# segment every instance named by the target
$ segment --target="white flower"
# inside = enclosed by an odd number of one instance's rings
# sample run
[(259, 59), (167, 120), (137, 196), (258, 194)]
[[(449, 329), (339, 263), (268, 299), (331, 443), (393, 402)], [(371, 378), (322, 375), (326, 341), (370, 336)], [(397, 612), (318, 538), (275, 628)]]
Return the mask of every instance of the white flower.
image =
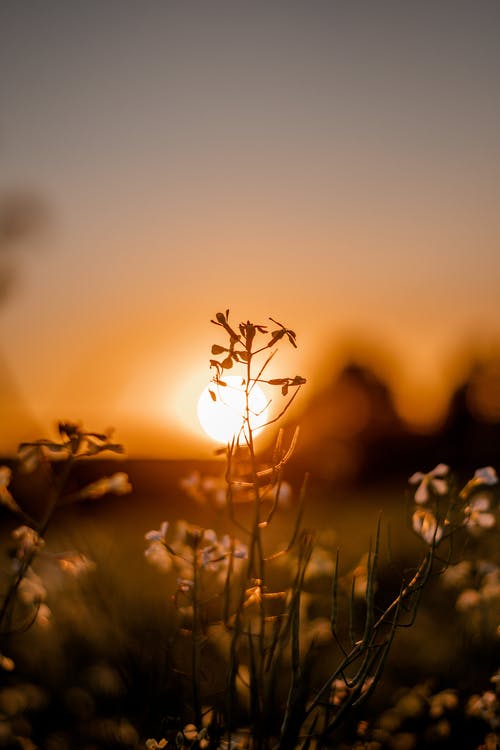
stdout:
[(167, 740), (163, 737), (159, 742), (155, 739), (151, 738), (147, 739), (145, 743), (147, 750), (161, 750), (167, 746)]
[(346, 699), (349, 695), (349, 689), (343, 679), (338, 678), (334, 680), (332, 685), (330, 698), (332, 703), (336, 706), (340, 706)]
[(39, 535), (34, 529), (26, 525), (23, 525), (13, 530), (11, 535), (18, 543), (17, 557), (21, 559), (42, 549), (45, 544), (44, 540)]
[(216, 545), (217, 543), (217, 537), (216, 532), (212, 529), (205, 529), (203, 533), (203, 541), (209, 545)]
[(490, 466), (477, 469), (474, 475), (474, 480), (478, 483), (484, 484), (492, 486), (498, 483), (498, 478), (496, 472), (494, 468)]
[(445, 478), (449, 471), (449, 467), (445, 463), (440, 463), (433, 469), (426, 473), (420, 472), (416, 472), (408, 479), (409, 483), (413, 485), (417, 484), (419, 485), (415, 493), (414, 500), (419, 504), (423, 504), (428, 501), (432, 492), (438, 495), (445, 495), (448, 490), (448, 483)]
[(108, 492), (113, 493), (111, 494), (121, 495), (130, 493), (133, 489), (128, 476), (125, 472), (117, 472), (108, 478), (108, 483), (109, 487)]
[(211, 545), (203, 547), (199, 553), (200, 565), (207, 571), (216, 573), (216, 580), (220, 583), (224, 583), (232, 553), (232, 561), (234, 568), (244, 559), (248, 557), (248, 551), (246, 545), (241, 544), (238, 540), (234, 539), (228, 534), (224, 534), (222, 538)]
[(490, 497), (485, 494), (478, 494), (473, 497), (469, 505), (464, 508), (465, 517), (464, 524), (472, 533), (480, 529), (486, 529), (494, 527), (496, 523), (496, 519), (494, 514), (490, 512)]
[(152, 541), (144, 553), (147, 561), (152, 565), (162, 572), (168, 572), (172, 567), (172, 561), (170, 555), (164, 545), (158, 541)]
[(471, 696), (467, 704), (466, 711), (468, 715), (475, 716), (484, 720), (490, 723), (495, 717), (496, 710), (498, 707), (498, 701), (494, 692), (490, 691), (486, 691), (481, 695), (475, 695)]
[(443, 529), (438, 525), (437, 520), (431, 512), (421, 509), (417, 509), (414, 513), (412, 518), (413, 528), (416, 533), (423, 538), (428, 545), (437, 544), (441, 539), (443, 535)]
[(71, 552), (58, 553), (53, 556), (61, 570), (75, 577), (86, 573), (95, 570), (97, 564), (81, 553), (69, 551)]
[(42, 580), (30, 567), (20, 582), (18, 588), (19, 597), (25, 604), (32, 605), (45, 600), (47, 595), (47, 592)]
[(166, 545), (166, 538), (169, 526), (168, 521), (163, 521), (159, 530), (151, 530), (145, 534), (145, 539), (148, 543), (148, 546), (144, 553), (147, 561), (163, 573), (169, 572), (172, 567), (172, 559)]
[(498, 478), (495, 470), (492, 466), (488, 466), (476, 470), (473, 478), (467, 482), (467, 483), (460, 493), (460, 497), (463, 499), (467, 499), (471, 492), (485, 485), (491, 487), (498, 483)]
[[(234, 558), (242, 559), (246, 559), (248, 556), (248, 550), (247, 546), (241, 543), (237, 540), (234, 540), (234, 548), (232, 551)], [(227, 556), (231, 553), (232, 540), (229, 534), (224, 534), (220, 542), (220, 547), (223, 553)]]
[(187, 724), (183, 729), (184, 736), (188, 742), (192, 742), (198, 738), (198, 730), (194, 724)]
[(161, 525), (159, 530), (152, 530), (146, 533), (144, 537), (146, 541), (153, 542), (160, 542), (165, 543), (169, 525), (169, 521), (164, 521)]
[(226, 503), (227, 485), (224, 477), (216, 477), (210, 476), (202, 477), (199, 471), (194, 471), (187, 477), (180, 480), (179, 484), (189, 497), (197, 503), (203, 505), (208, 502), (218, 507), (222, 506)]
[(200, 556), (200, 563), (202, 567), (209, 571), (215, 571), (220, 563), (225, 562), (225, 556), (221, 553), (216, 545), (210, 545), (202, 548)]
[(35, 623), (42, 627), (46, 627), (51, 624), (52, 615), (51, 611), (46, 603), (41, 603), (38, 607)]
[(185, 594), (189, 593), (194, 587), (194, 583), (191, 579), (187, 578), (178, 578), (177, 583), (178, 591)]
[(83, 499), (97, 499), (102, 497), (107, 494), (123, 495), (132, 491), (132, 486), (129, 481), (128, 475), (123, 472), (118, 472), (108, 477), (104, 477), (90, 484), (79, 492), (79, 497)]
[(446, 711), (454, 710), (458, 705), (458, 696), (453, 690), (447, 689), (434, 695), (429, 699), (430, 707), (429, 713), (432, 718), (438, 718), (444, 715)]
[(203, 529), (192, 526), (187, 526), (182, 529), (181, 535), (184, 539), (187, 550), (183, 551), (183, 556), (194, 560), (195, 553), (200, 565), (208, 571), (216, 571), (220, 565), (226, 562), (227, 552), (222, 547), (217, 538), (216, 532), (212, 529)]
[(199, 548), (201, 540), (205, 532), (204, 529), (198, 526), (191, 524), (184, 520), (180, 520), (176, 522), (175, 540), (178, 544), (191, 550)]

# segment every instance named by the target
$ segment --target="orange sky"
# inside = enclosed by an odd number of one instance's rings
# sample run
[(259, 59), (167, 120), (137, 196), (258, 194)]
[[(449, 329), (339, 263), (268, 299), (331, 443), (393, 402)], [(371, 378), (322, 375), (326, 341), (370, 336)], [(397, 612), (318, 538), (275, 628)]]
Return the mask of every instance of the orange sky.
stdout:
[(236, 319), (276, 317), (297, 331), (299, 350), (285, 352), (277, 374), (306, 375), (313, 391), (333, 375), (344, 347), (373, 348), (406, 416), (424, 421), (438, 414), (460, 369), (460, 355), (468, 346), (486, 352), (500, 341), (499, 101), (499, 6), (492, 2), (434, 4), (295, 2), (257, 3), (111, 2), (5, 2), (0, 9), (0, 193), (28, 190), (45, 202), (47, 225), (1, 258), (15, 269), (16, 281), (0, 312), (1, 356), (5, 366), (0, 451), (12, 451), (18, 440), (46, 435), (58, 418), (78, 418), (95, 430), (112, 424), (132, 455), (180, 456), (209, 455), (213, 445), (201, 435), (196, 422), (196, 399), (208, 377), (208, 357), (213, 335), (209, 321), (218, 309), (231, 308)]

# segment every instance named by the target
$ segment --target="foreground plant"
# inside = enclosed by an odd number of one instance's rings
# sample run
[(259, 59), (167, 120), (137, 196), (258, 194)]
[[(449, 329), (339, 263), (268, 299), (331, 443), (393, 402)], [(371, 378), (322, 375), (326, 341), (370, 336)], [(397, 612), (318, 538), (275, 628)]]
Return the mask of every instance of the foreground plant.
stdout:
[[(307, 582), (315, 550), (315, 534), (301, 527), (308, 478), (304, 478), (295, 521), (288, 543), (270, 550), (267, 533), (279, 509), (284, 469), (292, 455), (297, 439), (297, 430), (286, 447), (280, 430), (271, 459), (264, 463), (256, 454), (251, 396), (255, 384), (264, 384), (284, 400), (267, 424), (275, 424), (285, 414), (306, 379), (300, 376), (273, 378), (267, 376), (268, 367), (282, 341), (296, 347), (296, 333), (271, 318), (272, 327), (248, 322), (232, 325), (228, 310), (218, 313), (212, 322), (224, 335), (226, 341), (212, 345), (212, 399), (224, 402), (227, 371), (239, 368), (246, 402), (240, 428), (226, 447), (225, 504), (228, 515), (243, 545), (230, 535), (222, 545), (212, 530), (188, 527), (171, 535), (167, 525), (147, 534), (149, 560), (165, 571), (174, 569), (178, 573), (175, 600), (182, 610), (182, 627), (191, 634), (191, 704), (185, 718), (191, 722), (189, 736), (179, 726), (171, 737), (148, 741), (151, 747), (199, 747), (226, 748), (249, 747), (255, 750), (309, 748), (327, 744), (333, 731), (371, 695), (379, 679), (397, 630), (413, 623), (422, 591), (436, 567), (436, 549), (444, 537), (436, 517), (423, 516), (413, 523), (427, 545), (424, 555), (412, 573), (403, 579), (392, 601), (377, 601), (377, 583), (380, 549), (380, 523), (363, 564), (352, 577), (346, 615), (341, 605), (344, 578), (340, 573), (339, 556), (330, 548), (331, 592), (330, 615), (312, 625), (307, 619)], [(224, 700), (215, 701), (203, 692), (203, 657), (214, 634), (223, 645)], [(422, 478), (418, 501), (441, 489), (439, 474)], [(204, 492), (199, 476), (185, 485), (192, 495)], [(241, 499), (251, 503), (251, 522), (241, 511)], [(275, 584), (285, 571), (286, 585)]]
[(449, 542), (444, 546), (449, 556), (442, 560), (444, 564), (442, 583), (446, 589), (457, 592), (455, 606), (458, 613), (464, 616), (464, 623), (470, 632), (484, 640), (498, 637), (500, 620), (500, 559), (498, 539), (498, 503), (494, 491), (498, 479), (495, 469), (490, 466), (477, 469), (472, 478), (460, 488), (448, 465), (440, 464), (427, 474), (419, 472), (410, 477), (410, 484), (418, 484), (414, 497), (415, 505), (412, 515), (413, 530), (426, 541)]
[(39, 518), (34, 518), (27, 514), (13, 497), (9, 489), (12, 473), (9, 467), (0, 467), (0, 501), (21, 523), (10, 533), (14, 544), (10, 560), (10, 569), (4, 572), (4, 583), (0, 596), (0, 668), (10, 671), (15, 668), (12, 659), (4, 655), (5, 643), (15, 634), (26, 630), (35, 624), (42, 626), (49, 625), (51, 618), (51, 612), (47, 603), (47, 590), (41, 577), (37, 574), (35, 565), (37, 558), (42, 557), (70, 575), (79, 575), (93, 569), (93, 562), (77, 551), (54, 553), (47, 551), (45, 537), (54, 514), (60, 506), (83, 500), (97, 499), (109, 493), (123, 494), (132, 490), (126, 473), (118, 472), (110, 477), (104, 477), (75, 492), (68, 493), (66, 487), (72, 470), (76, 463), (106, 452), (121, 453), (122, 447), (111, 440), (111, 435), (84, 431), (78, 424), (65, 422), (58, 425), (58, 440), (43, 439), (23, 444), (19, 447), (19, 457), (22, 471), (31, 472), (38, 470), (46, 490)]
[(436, 691), (430, 679), (399, 690), (390, 705), (378, 716), (369, 721), (363, 720), (358, 723), (350, 745), (353, 750), (389, 750), (395, 748), (465, 748), (469, 750), (497, 750), (499, 745), (500, 709), (497, 673), (492, 679), (489, 689), (480, 694), (467, 695), (455, 688), (447, 688)]

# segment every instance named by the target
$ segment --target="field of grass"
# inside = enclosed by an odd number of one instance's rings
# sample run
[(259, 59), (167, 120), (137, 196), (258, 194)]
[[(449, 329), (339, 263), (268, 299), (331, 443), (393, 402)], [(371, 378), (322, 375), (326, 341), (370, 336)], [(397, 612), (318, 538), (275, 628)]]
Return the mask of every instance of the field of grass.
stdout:
[[(183, 612), (174, 606), (175, 574), (156, 571), (144, 558), (144, 534), (167, 520), (172, 525), (181, 519), (214, 530), (219, 534), (235, 531), (225, 511), (209, 504), (201, 505), (186, 495), (179, 482), (200, 466), (186, 462), (128, 462), (125, 467), (135, 490), (131, 494), (72, 505), (58, 511), (46, 536), (47, 548), (60, 552), (76, 550), (95, 562), (96, 568), (77, 578), (68, 577), (41, 554), (36, 567), (45, 584), (52, 617), (47, 627), (35, 626), (6, 640), (6, 650), (16, 663), (16, 670), (2, 673), (0, 696), (0, 747), (42, 748), (48, 750), (99, 750), (103, 748), (142, 748), (147, 737), (163, 737), (171, 727), (186, 720), (186, 707), (189, 702), (189, 639), (183, 629)], [(392, 731), (378, 731), (378, 744), (357, 746), (395, 748), (428, 746), (476, 748), (487, 734), (487, 724), (476, 717), (464, 719), (463, 712), (439, 732), (429, 714), (432, 695), (449, 688), (466, 704), (472, 694), (491, 689), (490, 677), (498, 667), (498, 639), (485, 629), (470, 628), (455, 610), (455, 596), (437, 576), (426, 589), (414, 626), (398, 631), (381, 679), (370, 701), (352, 716), (335, 741), (349, 747), (365, 741), (355, 734), (360, 721), (366, 719), (374, 727), (394, 724)], [(378, 597), (382, 598), (397, 594), (400, 577), (413, 569), (422, 553), (422, 541), (411, 530), (408, 488), (398, 480), (370, 486), (335, 487), (311, 481), (306, 502), (302, 527), (315, 530), (317, 543), (333, 559), (338, 548), (340, 559), (340, 586), (347, 599), (353, 570), (361, 565), (381, 513), (382, 525)], [(206, 704), (219, 701), (225, 690), (224, 633), (217, 632), (203, 654), (202, 688)], [(305, 618), (316, 624), (331, 614), (331, 567), (323, 571), (305, 581)], [(278, 510), (265, 541), (267, 553), (286, 543), (294, 524), (299, 486), (295, 481), (290, 505)], [(100, 461), (79, 470), (75, 482), (94, 480), (109, 464)], [(316, 679), (327, 673), (334, 656), (331, 646), (321, 646)], [(221, 462), (207, 463), (201, 467), (205, 475), (221, 475)], [(5, 544), (14, 521), (4, 513), (2, 526)], [(238, 521), (249, 523), (251, 507), (238, 507)], [(28, 498), (30, 487), (21, 485), (17, 489)], [(277, 566), (275, 574), (278, 586), (283, 571)], [(455, 745), (458, 731), (465, 744)]]

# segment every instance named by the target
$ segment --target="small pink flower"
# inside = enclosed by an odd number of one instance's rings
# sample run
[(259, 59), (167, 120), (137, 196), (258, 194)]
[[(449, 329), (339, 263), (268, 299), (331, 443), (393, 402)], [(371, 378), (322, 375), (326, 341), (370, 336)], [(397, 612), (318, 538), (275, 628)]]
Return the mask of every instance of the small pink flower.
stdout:
[(56, 553), (53, 558), (61, 570), (70, 575), (77, 577), (88, 572), (95, 570), (96, 564), (86, 556), (80, 553), (69, 551), (71, 552)]
[(123, 495), (132, 491), (132, 486), (129, 481), (127, 473), (122, 472), (118, 472), (108, 477), (104, 477), (90, 484), (81, 490), (79, 494), (80, 498), (93, 500), (98, 499), (107, 494)]
[(419, 472), (415, 472), (408, 480), (410, 484), (414, 485), (419, 484), (414, 497), (416, 503), (421, 504), (425, 504), (429, 499), (432, 493), (439, 495), (445, 495), (448, 490), (448, 483), (445, 478), (449, 471), (449, 467), (445, 463), (440, 463), (433, 469), (427, 473)]
[(36, 624), (44, 628), (48, 627), (51, 623), (52, 615), (51, 611), (47, 605), (41, 602), (38, 607), (35, 622)]
[(146, 559), (152, 566), (165, 573), (170, 571), (172, 567), (172, 561), (170, 555), (164, 545), (158, 541), (151, 541), (144, 554)]
[(19, 584), (18, 591), (20, 600), (28, 605), (32, 605), (44, 602), (47, 596), (47, 591), (41, 578), (30, 567), (26, 572), (26, 574)]
[(491, 487), (498, 483), (498, 478), (495, 470), (492, 466), (487, 466), (476, 470), (472, 479), (468, 481), (460, 493), (461, 499), (466, 499), (470, 496), (471, 492), (475, 491), (485, 485)]
[(432, 696), (429, 701), (430, 705), (430, 709), (429, 713), (432, 718), (439, 718), (444, 715), (447, 711), (451, 711), (458, 707), (458, 696), (453, 690), (447, 689)]
[(168, 521), (164, 521), (161, 525), (159, 530), (152, 530), (146, 533), (144, 537), (146, 541), (151, 542), (159, 542), (163, 543), (166, 541), (166, 537), (168, 530), (169, 525)]
[(188, 742), (192, 742), (198, 738), (198, 730), (194, 724), (187, 724), (183, 729), (184, 736)]
[(221, 550), (223, 554), (227, 557), (232, 553), (234, 558), (241, 559), (246, 559), (248, 556), (248, 550), (247, 546), (241, 543), (237, 540), (232, 540), (229, 534), (224, 534), (220, 541), (219, 545)]
[(484, 467), (477, 470), (474, 475), (474, 480), (478, 483), (485, 484), (490, 486), (494, 485), (498, 483), (498, 478), (496, 472), (494, 468), (490, 466)]
[(414, 512), (412, 520), (414, 531), (420, 536), (421, 536), (428, 545), (437, 544), (441, 539), (443, 535), (443, 529), (439, 526), (435, 516), (430, 512), (422, 509), (418, 509)]
[(496, 518), (494, 514), (490, 512), (490, 497), (485, 494), (476, 494), (472, 499), (470, 503), (464, 508), (465, 518), (464, 523), (470, 532), (473, 533), (481, 529), (486, 529), (493, 528), (496, 523)]
[(161, 750), (167, 746), (167, 741), (164, 737), (159, 741), (153, 738), (149, 738), (151, 739), (147, 739), (145, 743), (147, 750)]
[(44, 541), (34, 529), (26, 525), (23, 525), (12, 531), (11, 535), (18, 543), (17, 557), (21, 559), (39, 551), (45, 545)]

